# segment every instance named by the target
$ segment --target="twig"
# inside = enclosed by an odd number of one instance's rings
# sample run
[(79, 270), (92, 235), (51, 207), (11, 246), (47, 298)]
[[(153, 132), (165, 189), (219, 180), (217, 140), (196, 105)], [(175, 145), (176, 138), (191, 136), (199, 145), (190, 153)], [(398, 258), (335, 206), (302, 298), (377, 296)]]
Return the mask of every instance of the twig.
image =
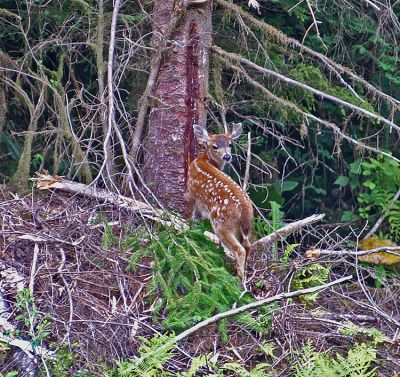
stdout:
[[(321, 42), (325, 49), (328, 49), (320, 35), (319, 29), (318, 27), (318, 23), (319, 23), (316, 19), (315, 15), (310, 2), (309, 0), (306, 0), (307, 5), (312, 17), (313, 21), (313, 25), (315, 26), (316, 32), (318, 38)], [(304, 44), (304, 40), (303, 38), (303, 42)]]
[[(374, 225), (370, 230), (365, 236), (364, 239), (367, 238), (371, 237), (378, 229), (386, 217), (386, 215), (384, 214), (380, 216), (380, 217)], [(394, 202), (400, 198), (400, 188), (396, 193), (392, 200), (390, 200)]]
[(371, 1), (369, 0), (362, 0), (365, 2), (369, 5), (376, 9), (376, 10), (380, 11), (380, 8), (375, 4)]
[(35, 242), (34, 247), (32, 263), (31, 270), (29, 286), (29, 289), (32, 296), (33, 296), (34, 288), (34, 281), (36, 270), (37, 262), (38, 258), (39, 248), (38, 243)]
[(243, 182), (243, 190), (245, 191), (247, 190), (249, 178), (251, 161), (251, 134), (249, 131), (248, 136), (248, 141), (247, 156), (246, 165), (245, 174)]
[(64, 265), (65, 267), (66, 258), (64, 250), (60, 247), (61, 261), (61, 262), (57, 270), (57, 271), (60, 275), (66, 290), (68, 296), (69, 302), (69, 320), (68, 320), (66, 333), (61, 343), (63, 343), (66, 339), (70, 340), (70, 334), (73, 317), (73, 311), (74, 313), (73, 306), (72, 293), (63, 273)]

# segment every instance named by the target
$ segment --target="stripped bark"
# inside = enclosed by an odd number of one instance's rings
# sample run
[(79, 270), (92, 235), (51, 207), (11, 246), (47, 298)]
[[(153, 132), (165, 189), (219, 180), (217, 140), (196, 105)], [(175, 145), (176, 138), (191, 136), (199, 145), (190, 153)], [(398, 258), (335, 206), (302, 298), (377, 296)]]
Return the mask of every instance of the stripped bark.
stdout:
[[(175, 32), (171, 47), (161, 63), (153, 94), (155, 101), (150, 112), (148, 134), (147, 133), (145, 163), (143, 173), (146, 182), (156, 196), (166, 208), (185, 213), (187, 209), (187, 203), (184, 197), (188, 167), (195, 156), (197, 147), (192, 128), (193, 123), (206, 124), (205, 98), (207, 94), (209, 55), (209, 49), (211, 45), (211, 23), (212, 1), (208, 1), (197, 4), (189, 4), (185, 17)], [(174, 11), (174, 0), (156, 0), (154, 8), (154, 25), (161, 33), (155, 33), (152, 43), (155, 50), (159, 48), (161, 42), (159, 36), (165, 34), (165, 29), (169, 24)]]

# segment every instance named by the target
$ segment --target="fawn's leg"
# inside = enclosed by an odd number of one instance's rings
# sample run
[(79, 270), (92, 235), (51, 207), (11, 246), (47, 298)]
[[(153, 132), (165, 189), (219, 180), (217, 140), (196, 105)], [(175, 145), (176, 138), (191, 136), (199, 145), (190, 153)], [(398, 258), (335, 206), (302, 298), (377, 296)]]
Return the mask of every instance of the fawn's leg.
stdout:
[(246, 251), (236, 238), (231, 230), (223, 229), (215, 229), (216, 234), (220, 240), (223, 247), (229, 250), (233, 255), (235, 259), (236, 263), (237, 273), (241, 280), (244, 286), (245, 280), (244, 281), (245, 276), (244, 270), (246, 259)]

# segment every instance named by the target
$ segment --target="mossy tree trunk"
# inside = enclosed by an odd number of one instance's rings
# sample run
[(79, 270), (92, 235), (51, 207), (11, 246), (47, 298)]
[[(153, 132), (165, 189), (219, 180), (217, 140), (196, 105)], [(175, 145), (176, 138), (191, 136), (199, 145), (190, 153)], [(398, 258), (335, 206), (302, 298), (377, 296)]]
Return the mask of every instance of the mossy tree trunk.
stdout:
[(43, 110), (43, 106), (46, 87), (45, 83), (41, 86), (36, 104), (31, 101), (28, 95), (16, 81), (15, 88), (16, 92), (27, 106), (30, 114), (30, 121), (24, 141), (23, 150), (19, 159), (17, 169), (11, 180), (11, 184), (14, 186), (22, 189), (27, 187), (30, 176), (30, 171), (32, 147), (33, 140), (36, 132), (39, 118)]
[[(178, 211), (182, 213), (186, 212), (187, 204), (184, 197), (188, 167), (195, 156), (197, 143), (194, 137), (192, 125), (196, 122), (205, 126), (206, 120), (205, 98), (207, 94), (208, 84), (209, 53), (211, 45), (212, 19), (212, 0), (195, 5), (189, 3), (185, 16), (171, 38), (169, 48), (162, 60), (152, 96), (153, 102), (150, 112), (148, 129), (146, 141), (146, 152), (144, 170), (144, 177), (147, 184), (156, 196), (167, 209)], [(172, 0), (156, 0), (154, 4), (154, 14), (153, 19), (156, 30), (152, 43), (155, 50), (160, 44), (159, 34), (164, 34), (175, 12), (180, 12), (173, 5), (178, 2)]]

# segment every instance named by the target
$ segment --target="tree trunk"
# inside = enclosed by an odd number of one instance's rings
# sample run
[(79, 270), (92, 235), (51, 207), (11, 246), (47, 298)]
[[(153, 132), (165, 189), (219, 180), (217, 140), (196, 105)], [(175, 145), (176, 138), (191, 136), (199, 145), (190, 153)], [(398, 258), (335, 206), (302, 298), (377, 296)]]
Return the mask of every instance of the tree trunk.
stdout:
[[(163, 57), (153, 94), (153, 104), (150, 111), (148, 132), (146, 142), (146, 152), (144, 170), (144, 177), (147, 184), (156, 196), (168, 209), (177, 211), (186, 214), (187, 204), (184, 197), (188, 167), (195, 156), (197, 143), (194, 137), (192, 126), (195, 122), (205, 126), (206, 120), (205, 98), (208, 88), (208, 72), (212, 25), (211, 21), (212, 7), (212, 0), (199, 4), (189, 4), (185, 16), (168, 45), (170, 49)], [(168, 26), (173, 12), (178, 11), (174, 6), (175, 0), (155, 0), (153, 20), (155, 27), (163, 34)], [(160, 45), (159, 33), (154, 33), (152, 44), (155, 49)]]

